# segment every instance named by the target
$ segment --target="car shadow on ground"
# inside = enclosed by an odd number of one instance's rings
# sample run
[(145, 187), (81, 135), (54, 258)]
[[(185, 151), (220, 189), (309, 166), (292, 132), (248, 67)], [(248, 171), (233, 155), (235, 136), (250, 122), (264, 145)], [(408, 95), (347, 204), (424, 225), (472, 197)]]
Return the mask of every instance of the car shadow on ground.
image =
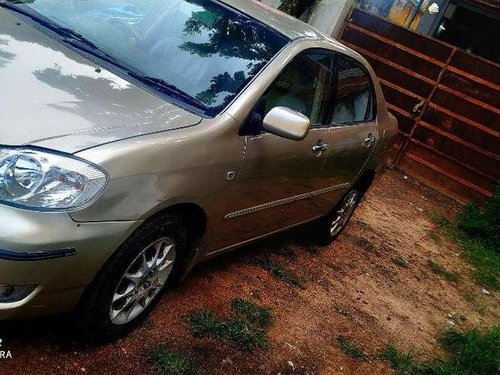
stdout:
[[(57, 346), (60, 351), (72, 351), (88, 349), (110, 344), (114, 342), (106, 342), (90, 343), (86, 342), (79, 337), (76, 322), (78, 318), (75, 311), (68, 313), (41, 317), (0, 321), (0, 337), (5, 342), (14, 342), (18, 345), (27, 344), (33, 344), (42, 342)], [(270, 254), (270, 249), (279, 248), (291, 243), (301, 245), (306, 248), (313, 246), (310, 239), (311, 224), (305, 224), (280, 233), (276, 234), (247, 245), (240, 247), (197, 265), (188, 276), (186, 282), (191, 277), (213, 278), (218, 273), (238, 264), (250, 264), (257, 263), (259, 259)], [(178, 290), (185, 287), (186, 281), (177, 286), (172, 286), (171, 289)], [(147, 324), (147, 321), (140, 324)]]

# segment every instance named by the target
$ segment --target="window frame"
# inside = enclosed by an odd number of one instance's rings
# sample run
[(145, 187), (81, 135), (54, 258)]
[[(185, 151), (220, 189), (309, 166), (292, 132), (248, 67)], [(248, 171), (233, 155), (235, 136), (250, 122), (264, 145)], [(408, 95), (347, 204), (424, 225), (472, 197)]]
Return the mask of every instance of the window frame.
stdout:
[[(266, 89), (250, 112), (247, 118), (244, 122), (245, 124), (238, 133), (243, 136), (248, 135), (256, 136), (262, 134), (268, 134), (262, 128), (262, 124), (260, 124), (258, 128), (253, 119), (258, 116), (259, 117), (258, 121), (262, 121), (265, 116), (263, 113), (257, 113), (256, 111), (262, 112), (262, 109), (265, 108), (265, 102), (263, 100), (267, 101), (266, 97), (271, 88), (278, 82), (282, 74), (300, 58), (316, 53), (325, 55), (329, 57), (331, 61), (329, 82), (332, 88), (329, 94), (328, 102), (330, 102), (333, 97), (335, 90), (334, 86), (337, 74), (336, 63), (336, 57), (337, 53), (335, 51), (319, 47), (311, 47), (303, 50), (296, 54), (280, 71), (272, 82)], [(322, 123), (311, 123), (311, 129), (319, 129), (332, 127), (327, 118), (330, 118), (331, 109), (327, 108), (322, 117)]]
[[(335, 78), (337, 73), (335, 64), (336, 60), (335, 51), (316, 47), (314, 48), (309, 48), (302, 51), (295, 55), (289, 63), (284, 67), (273, 81), (266, 90), (259, 100), (266, 96), (270, 90), (279, 80), (282, 74), (291, 66), (295, 63), (301, 58), (305, 56), (316, 54), (322, 54), (331, 58), (330, 65), (330, 76), (328, 80), (332, 88), (335, 81)], [(311, 123), (311, 128), (320, 128), (329, 127), (328, 120), (330, 109), (327, 107), (323, 114), (321, 123)], [(333, 94), (334, 90), (330, 90), (329, 99), (331, 99)]]
[(348, 62), (361, 69), (367, 77), (369, 81), (371, 94), (372, 98), (371, 103), (371, 110), (372, 114), (371, 119), (367, 120), (347, 122), (343, 122), (341, 123), (332, 121), (328, 121), (330, 127), (335, 128), (347, 126), (351, 126), (363, 124), (376, 122), (377, 118), (377, 98), (375, 89), (375, 85), (372, 77), (368, 70), (362, 63), (351, 57), (339, 52), (331, 51), (335, 54), (334, 63), (334, 75), (332, 95), (331, 106), (329, 113), (328, 118), (332, 117), (336, 95), (338, 87), (339, 79), (339, 75), (338, 62), (340, 58), (344, 59)]

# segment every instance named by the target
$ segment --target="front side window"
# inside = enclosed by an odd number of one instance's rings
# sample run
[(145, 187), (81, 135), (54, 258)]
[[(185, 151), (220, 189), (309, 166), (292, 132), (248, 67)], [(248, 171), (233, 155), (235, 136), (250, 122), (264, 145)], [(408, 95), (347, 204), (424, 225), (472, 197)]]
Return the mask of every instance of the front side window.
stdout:
[(129, 0), (125, 2), (118, 0), (63, 1), (57, 0), (7, 0), (11, 7), (21, 7), (42, 16), (54, 24), (78, 33), (104, 53), (120, 63), (120, 67), (125, 67), (136, 76), (149, 77), (150, 82), (164, 82), (163, 87), (171, 87), (185, 94), (181, 98), (192, 98), (199, 106), (199, 111), (208, 116), (214, 116), (220, 113), (246, 85), (289, 41), (283, 35), (247, 16), (214, 0)]
[(332, 76), (331, 72), (332, 62), (332, 55), (319, 52), (314, 52), (298, 56), (290, 65), (288, 65), (268, 91), (265, 111), (266, 115), (273, 107), (281, 106), (289, 108), (299, 112), (307, 116), (313, 125), (320, 125), (324, 123), (326, 114), (329, 107), (329, 102), (332, 85)]
[(331, 123), (338, 124), (349, 124), (374, 121), (374, 97), (371, 79), (363, 68), (359, 64), (348, 58), (340, 55), (337, 60), (337, 85), (333, 101), (333, 105)]

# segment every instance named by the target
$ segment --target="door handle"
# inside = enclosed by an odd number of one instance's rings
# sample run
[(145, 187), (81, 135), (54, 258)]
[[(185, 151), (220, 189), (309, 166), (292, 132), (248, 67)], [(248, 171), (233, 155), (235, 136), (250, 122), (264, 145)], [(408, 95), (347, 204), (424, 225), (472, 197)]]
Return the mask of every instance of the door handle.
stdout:
[(314, 146), (312, 148), (313, 152), (317, 153), (319, 152), (323, 152), (328, 150), (328, 144), (323, 143), (322, 141), (318, 141), (318, 143)]
[(376, 140), (376, 139), (372, 133), (370, 133), (364, 141), (367, 147), (371, 147), (371, 146)]

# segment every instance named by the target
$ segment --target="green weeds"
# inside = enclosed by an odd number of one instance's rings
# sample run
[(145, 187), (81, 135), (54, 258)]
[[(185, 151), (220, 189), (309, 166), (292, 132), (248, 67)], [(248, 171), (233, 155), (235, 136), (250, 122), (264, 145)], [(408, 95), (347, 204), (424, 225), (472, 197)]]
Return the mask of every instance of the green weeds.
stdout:
[(269, 272), (270, 274), (288, 284), (304, 289), (304, 285), (303, 281), (284, 268), (279, 264), (271, 260), (264, 260), (260, 262), (260, 267)]
[(455, 282), (459, 279), (458, 275), (454, 273), (449, 271), (444, 267), (442, 265), (431, 260), (428, 260), (427, 264), (430, 270), (434, 273), (442, 277), (448, 281)]
[(409, 266), (409, 265), (408, 261), (407, 261), (401, 257), (397, 256), (399, 257), (392, 258), (392, 262), (396, 265), (402, 268), (408, 268)]
[(445, 229), (449, 237), (458, 242), (464, 253), (468, 261), (476, 268), (475, 275), (476, 281), (481, 285), (487, 288), (495, 290), (500, 290), (500, 185), (497, 185), (494, 195), (485, 202), (483, 209), (475, 204), (469, 204), (464, 207), (457, 217), (455, 221), (450, 221), (443, 218), (434, 218), (434, 221)]
[(154, 349), (151, 355), (151, 360), (153, 363), (155, 368), (160, 375), (202, 375), (203, 371), (189, 361), (188, 359), (181, 355), (173, 352), (161, 345)]
[(242, 317), (251, 323), (261, 328), (269, 328), (272, 323), (272, 317), (271, 310), (257, 305), (242, 299), (236, 299), (232, 301), (231, 307), (234, 313), (239, 316)]
[(222, 340), (230, 343), (241, 350), (248, 351), (255, 349), (268, 349), (270, 345), (267, 334), (267, 329), (271, 326), (272, 318), (271, 311), (244, 300), (240, 299), (235, 299), (232, 303), (232, 309), (234, 317), (227, 319), (220, 318), (208, 310), (204, 310), (196, 312), (186, 317), (187, 322), (189, 323), (195, 336), (206, 336)]
[(452, 330), (447, 330), (439, 340), (446, 352), (444, 357), (436, 358), (427, 362), (422, 362), (417, 359), (417, 353), (413, 350), (406, 352), (402, 352), (392, 345), (388, 345), (380, 357), (386, 359), (397, 374), (426, 375), (485, 375), (498, 374), (500, 370), (500, 328), (496, 326), (483, 333), (476, 329), (472, 329), (464, 331)]
[(368, 355), (359, 347), (355, 344), (346, 338), (342, 336), (340, 336), (337, 341), (338, 341), (338, 345), (342, 352), (346, 355), (352, 358), (359, 360), (363, 360), (363, 361), (368, 359)]

